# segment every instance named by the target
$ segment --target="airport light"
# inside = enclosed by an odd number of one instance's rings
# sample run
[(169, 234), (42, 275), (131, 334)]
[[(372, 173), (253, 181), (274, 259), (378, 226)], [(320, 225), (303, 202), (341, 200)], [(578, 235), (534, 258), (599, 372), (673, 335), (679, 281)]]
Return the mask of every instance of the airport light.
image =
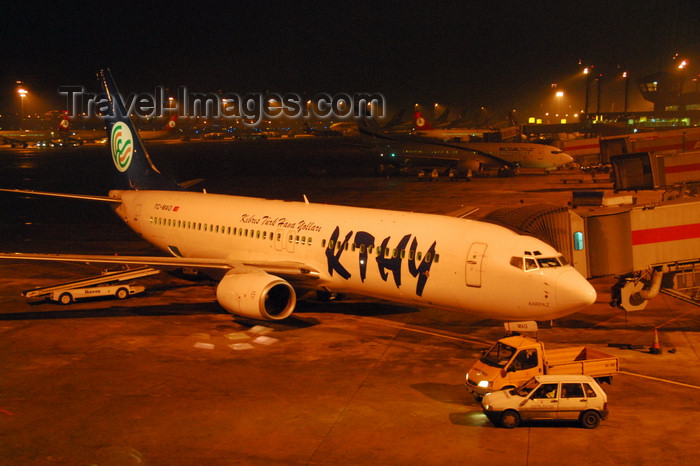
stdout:
[(629, 75), (625, 70), (622, 74), (622, 78), (625, 80), (625, 84), (624, 105), (624, 113), (628, 113), (628, 103), (629, 81)]
[(588, 116), (589, 98), (590, 76), (590, 71), (589, 67), (585, 67), (583, 71), (583, 73), (586, 77), (585, 101), (585, 106), (584, 113)]
[(559, 116), (560, 110), (560, 104), (561, 100), (564, 95), (564, 92), (562, 91), (557, 91), (555, 94), (557, 105), (557, 110), (556, 115)]
[(597, 102), (596, 119), (600, 119), (600, 113), (601, 95), (600, 90), (601, 92), (601, 79), (603, 75), (602, 76), (602, 73), (595, 78), (595, 80), (597, 84)]

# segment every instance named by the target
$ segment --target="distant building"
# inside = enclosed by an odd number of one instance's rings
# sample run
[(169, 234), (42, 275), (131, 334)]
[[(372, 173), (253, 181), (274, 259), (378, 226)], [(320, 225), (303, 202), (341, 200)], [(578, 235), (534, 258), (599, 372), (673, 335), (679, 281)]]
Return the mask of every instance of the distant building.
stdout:
[(700, 94), (698, 91), (698, 80), (694, 79), (695, 89), (689, 92), (684, 92), (684, 87), (686, 78), (681, 74), (662, 71), (640, 78), (637, 83), (643, 97), (654, 104), (654, 112), (660, 112), (673, 111), (677, 112), (696, 111), (700, 111)]

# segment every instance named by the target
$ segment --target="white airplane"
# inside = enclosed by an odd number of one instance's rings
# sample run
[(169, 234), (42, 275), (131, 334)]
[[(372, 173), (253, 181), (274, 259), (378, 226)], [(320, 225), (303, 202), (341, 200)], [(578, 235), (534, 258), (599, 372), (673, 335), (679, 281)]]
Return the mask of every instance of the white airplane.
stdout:
[(108, 197), (12, 190), (5, 191), (92, 200), (110, 204), (124, 222), (145, 239), (167, 253), (168, 257), (2, 253), (0, 258), (107, 263), (149, 264), (154, 266), (203, 268), (221, 277), (216, 290), (217, 301), (229, 313), (254, 319), (279, 320), (288, 317), (295, 310), (297, 290), (357, 294), (418, 308), (435, 308), (481, 315), (493, 319), (550, 319), (573, 313), (596, 301), (595, 289), (550, 246), (534, 237), (520, 235), (497, 225), (455, 217), (364, 208), (264, 199), (183, 191), (176, 183), (159, 173), (153, 165), (128, 115), (108, 69), (99, 75), (111, 107), (106, 126), (114, 167), (132, 189), (110, 190)]
[(20, 146), (25, 148), (32, 144), (38, 144), (42, 143), (49, 144), (56, 140), (60, 137), (57, 131), (39, 130), (2, 130), (0, 133), (0, 140), (4, 144), (8, 144), (12, 147)]
[(0, 130), (0, 142), (3, 144), (8, 144), (12, 147), (20, 146), (25, 148), (32, 144), (51, 144), (57, 141), (61, 141), (61, 135), (62, 123), (59, 123), (55, 131), (47, 130)]
[(449, 144), (467, 149), (471, 149), (486, 153), (517, 166), (524, 168), (537, 168), (549, 170), (554, 170), (573, 161), (572, 157), (560, 149), (552, 146), (532, 143), (514, 142), (490, 142), (470, 141), (470, 137), (482, 137), (484, 133), (493, 132), (487, 129), (436, 129), (426, 122), (419, 111), (414, 114), (417, 132), (412, 133), (417, 136), (445, 141), (449, 141)]

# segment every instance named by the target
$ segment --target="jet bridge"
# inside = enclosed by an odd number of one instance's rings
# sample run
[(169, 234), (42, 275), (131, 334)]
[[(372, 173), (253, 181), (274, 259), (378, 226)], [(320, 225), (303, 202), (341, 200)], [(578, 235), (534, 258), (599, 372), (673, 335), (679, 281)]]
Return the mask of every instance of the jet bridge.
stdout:
[(128, 269), (116, 271), (109, 271), (97, 276), (82, 279), (28, 290), (22, 292), (23, 296), (28, 299), (47, 298), (53, 293), (75, 289), (124, 282), (160, 273), (160, 270), (149, 267), (141, 267), (134, 269)]

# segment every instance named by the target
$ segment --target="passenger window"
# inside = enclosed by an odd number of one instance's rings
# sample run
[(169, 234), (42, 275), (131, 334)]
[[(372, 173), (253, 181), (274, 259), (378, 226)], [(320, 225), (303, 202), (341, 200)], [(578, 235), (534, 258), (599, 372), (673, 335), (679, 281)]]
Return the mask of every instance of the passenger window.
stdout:
[(584, 398), (584, 393), (580, 383), (562, 383), (561, 398)]
[(549, 399), (556, 398), (558, 384), (555, 383), (551, 384), (543, 384), (539, 387), (537, 389), (533, 394), (531, 398), (534, 399)]
[(597, 397), (597, 395), (594, 389), (588, 383), (584, 383), (583, 385), (585, 390), (586, 396), (590, 398)]

